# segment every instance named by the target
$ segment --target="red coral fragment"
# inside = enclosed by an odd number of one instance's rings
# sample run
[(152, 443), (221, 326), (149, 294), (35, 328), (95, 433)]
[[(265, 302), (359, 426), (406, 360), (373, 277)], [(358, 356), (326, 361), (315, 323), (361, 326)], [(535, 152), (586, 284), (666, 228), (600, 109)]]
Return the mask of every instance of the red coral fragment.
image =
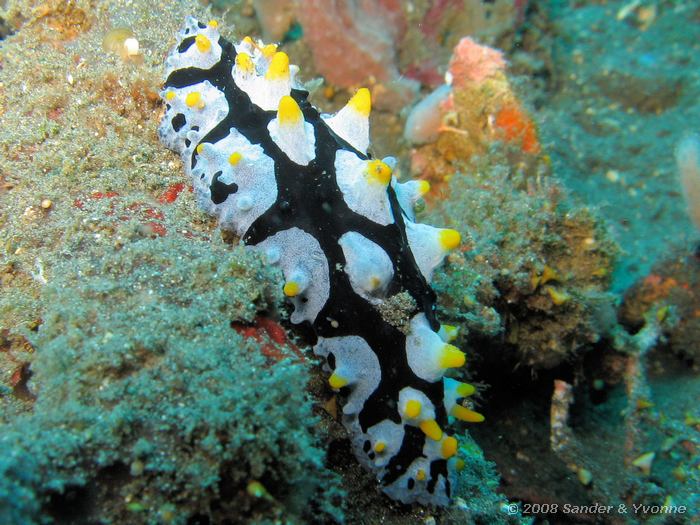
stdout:
[(185, 187), (185, 183), (175, 183), (170, 185), (162, 195), (158, 198), (158, 202), (162, 204), (169, 204), (174, 202)]
[(540, 152), (540, 145), (538, 140), (535, 126), (531, 118), (516, 104), (506, 104), (497, 114), (495, 120), (495, 125), (501, 132), (506, 142), (519, 143), (523, 153), (536, 154)]
[(299, 348), (288, 339), (286, 330), (278, 322), (266, 317), (259, 316), (255, 318), (253, 326), (247, 325), (237, 322), (232, 323), (232, 327), (241, 335), (246, 338), (252, 338), (261, 344), (261, 352), (267, 358), (277, 363), (290, 355), (284, 349), (290, 349), (298, 357), (301, 362), (305, 361), (305, 357)]

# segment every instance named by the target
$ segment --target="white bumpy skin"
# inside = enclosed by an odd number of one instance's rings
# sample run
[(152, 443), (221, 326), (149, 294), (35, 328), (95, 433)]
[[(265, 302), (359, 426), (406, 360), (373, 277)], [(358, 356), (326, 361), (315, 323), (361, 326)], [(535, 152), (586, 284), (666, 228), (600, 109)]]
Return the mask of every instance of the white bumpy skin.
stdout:
[[(167, 107), (158, 131), (163, 144), (180, 155), (201, 208), (219, 219), (220, 228), (235, 232), (244, 243), (261, 252), (271, 264), (279, 266), (285, 279), (280, 285), (293, 306), (292, 323), (310, 325), (316, 335), (315, 353), (326, 359), (329, 387), (338, 392), (343, 402), (342, 418), (359, 462), (377, 477), (381, 489), (390, 497), (405, 503), (447, 505), (460, 463), (457, 440), (446, 432), (449, 418), (478, 422), (484, 417), (462, 405), (465, 397), (475, 392), (473, 387), (445, 375), (464, 364), (465, 355), (450, 343), (457, 329), (436, 322), (435, 295), (429, 284), (434, 269), (461, 240), (458, 232), (415, 223), (414, 204), (430, 188), (425, 181), (398, 182), (393, 174), (395, 159), (373, 159), (368, 155), (370, 92), (362, 87), (336, 115), (322, 115), (307, 102), (308, 93), (295, 80), (297, 69), (277, 46), (245, 38), (233, 44), (220, 37), (215, 20), (205, 24), (188, 17), (166, 62), (166, 79), (161, 95)], [(416, 304), (406, 333), (384, 319), (381, 310), (386, 300), (400, 293), (409, 294)]]

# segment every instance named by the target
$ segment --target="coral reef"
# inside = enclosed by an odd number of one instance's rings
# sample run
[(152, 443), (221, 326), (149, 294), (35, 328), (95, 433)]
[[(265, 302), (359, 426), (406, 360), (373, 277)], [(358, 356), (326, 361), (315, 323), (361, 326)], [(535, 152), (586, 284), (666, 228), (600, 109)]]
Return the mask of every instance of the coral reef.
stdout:
[[(545, 173), (547, 169), (546, 163), (539, 157), (540, 147), (534, 124), (512, 88), (505, 71), (506, 64), (501, 51), (479, 44), (469, 37), (461, 39), (455, 49), (449, 63), (447, 82), (426, 99), (414, 107), (407, 120), (404, 136), (417, 146), (411, 151), (411, 173), (429, 181), (438, 190), (428, 199), (450, 195), (449, 184), (445, 184), (458, 170), (467, 171), (475, 168), (469, 163), (487, 154), (490, 146), (498, 142), (504, 142), (512, 146), (508, 151), (509, 164), (532, 173)], [(427, 142), (426, 137), (433, 139)]]

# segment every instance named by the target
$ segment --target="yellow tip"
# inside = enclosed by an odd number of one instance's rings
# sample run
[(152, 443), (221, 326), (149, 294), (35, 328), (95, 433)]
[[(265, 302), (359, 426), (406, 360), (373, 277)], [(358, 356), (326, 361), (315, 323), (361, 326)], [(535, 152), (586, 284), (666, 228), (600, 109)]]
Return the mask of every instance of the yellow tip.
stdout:
[(195, 38), (195, 43), (198, 50), (203, 53), (210, 51), (211, 47), (211, 42), (206, 36), (202, 34), (198, 34)]
[(353, 109), (363, 117), (368, 117), (371, 111), (371, 100), (370, 91), (366, 88), (360, 88), (355, 94), (348, 102), (347, 106)]
[(367, 167), (366, 172), (370, 181), (378, 183), (384, 186), (387, 186), (391, 180), (392, 170), (387, 164), (380, 160), (376, 159), (375, 160), (367, 161)]
[(439, 232), (439, 241), (441, 246), (443, 250), (448, 251), (453, 249), (459, 246), (461, 242), (461, 236), (459, 232), (455, 230), (451, 229), (444, 229)]
[(466, 397), (471, 395), (475, 393), (476, 390), (474, 386), (470, 384), (466, 383), (460, 383), (456, 390), (459, 396), (462, 397)]
[(425, 480), (426, 476), (425, 470), (423, 469), (418, 469), (418, 470), (416, 473), (416, 478), (418, 481), (422, 481)]
[(442, 437), (443, 433), (439, 426), (435, 420), (431, 419), (422, 421), (419, 426), (422, 431), (430, 438), (435, 441), (439, 441)]
[(384, 451), (386, 447), (386, 443), (383, 441), (377, 441), (374, 446), (374, 450), (376, 453), (380, 453)]
[(455, 325), (442, 324), (441, 327), (441, 331), (443, 332), (445, 340), (449, 342), (455, 340), (458, 335), (459, 330)]
[(442, 443), (441, 450), (443, 458), (448, 459), (456, 454), (457, 450), (458, 443), (456, 439), (451, 436), (447, 436)]
[(429, 192), (431, 187), (429, 182), (426, 180), (421, 180), (419, 181), (418, 190), (419, 195), (423, 196)]
[(443, 368), (455, 368), (463, 366), (466, 359), (465, 354), (456, 347), (450, 344), (445, 344), (442, 349), (439, 359), (439, 365)]
[(175, 97), (175, 92), (173, 91), (168, 91), (165, 95), (165, 99), (168, 101), (170, 101), (174, 99)]
[(246, 36), (242, 39), (241, 43), (250, 46), (255, 47), (255, 44), (253, 40), (250, 36)]
[(376, 290), (381, 284), (381, 281), (379, 277), (375, 276), (371, 276), (370, 279), (370, 291)]
[(345, 378), (339, 375), (335, 372), (333, 372), (328, 381), (332, 389), (338, 390), (345, 386), (350, 382)]
[(190, 93), (185, 97), (185, 102), (188, 107), (192, 108), (196, 107), (200, 109), (204, 107), (204, 103), (202, 98), (201, 93), (195, 91)]
[(404, 413), (406, 417), (410, 418), (414, 418), (418, 417), (421, 411), (422, 406), (420, 401), (411, 399), (407, 402), (405, 407), (405, 411)]
[(229, 157), (229, 163), (233, 166), (237, 165), (240, 161), (242, 158), (242, 154), (238, 152), (233, 152)]
[(269, 45), (265, 45), (262, 49), (262, 54), (267, 58), (271, 57), (272, 56), (276, 53), (277, 49), (277, 45), (275, 44), (267, 44)]
[(283, 290), (284, 294), (288, 297), (295, 297), (301, 292), (301, 288), (298, 282), (290, 281), (285, 283)]
[(249, 54), (241, 52), (236, 55), (235, 62), (237, 69), (242, 72), (248, 74), (253, 73), (255, 68), (253, 61)]
[(291, 125), (296, 124), (302, 121), (303, 117), (301, 110), (295, 100), (290, 95), (285, 95), (280, 100), (278, 111), (278, 120), (280, 125)]
[(196, 153), (201, 154), (203, 150), (203, 144), (199, 144), (196, 148)]
[(559, 290), (551, 286), (548, 286), (544, 288), (549, 295), (552, 301), (556, 305), (561, 305), (569, 301), (571, 297), (568, 293)]
[(465, 465), (465, 463), (463, 459), (459, 458), (457, 458), (455, 462), (455, 469), (458, 471), (460, 471), (464, 469)]
[(272, 57), (270, 64), (266, 73), (266, 78), (269, 80), (281, 80), (289, 78), (289, 59), (286, 53), (282, 52), (276, 52)]
[(451, 411), (451, 415), (460, 420), (465, 422), (474, 423), (479, 423), (484, 421), (484, 416), (474, 411), (468, 409), (460, 405), (455, 405)]
[(215, 20), (213, 19), (209, 21), (207, 25), (212, 28), (216, 29), (218, 26), (218, 22)]

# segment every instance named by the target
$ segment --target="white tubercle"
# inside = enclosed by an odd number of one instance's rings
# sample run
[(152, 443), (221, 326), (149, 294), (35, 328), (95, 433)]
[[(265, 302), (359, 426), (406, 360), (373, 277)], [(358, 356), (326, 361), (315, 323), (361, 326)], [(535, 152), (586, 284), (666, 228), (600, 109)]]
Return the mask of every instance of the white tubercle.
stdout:
[(404, 212), (411, 221), (415, 221), (415, 213), (414, 208), (417, 201), (430, 191), (430, 183), (425, 180), (410, 180), (403, 183), (399, 183), (394, 179), (391, 184), (396, 193), (399, 204)]
[(391, 179), (391, 168), (381, 160), (362, 160), (355, 153), (339, 149), (336, 154), (335, 167), (337, 184), (343, 194), (343, 198), (350, 209), (381, 225), (386, 225), (394, 222), (387, 190), (387, 186)]
[[(274, 172), (274, 162), (259, 145), (250, 143), (237, 129), (231, 128), (228, 135), (214, 144), (202, 143), (197, 151), (196, 164), (191, 174), (195, 195), (200, 206), (206, 211), (218, 217), (221, 229), (236, 231), (237, 235), (242, 236), (254, 221), (273, 205), (277, 198), (277, 187)], [(215, 175), (218, 175), (218, 182), (228, 185), (237, 184), (237, 191), (228, 196), (224, 202), (216, 205), (212, 200), (210, 188)], [(191, 164), (187, 162), (188, 169)]]
[(290, 96), (283, 96), (280, 100), (277, 115), (268, 125), (271, 138), (289, 158), (292, 161), (300, 165), (306, 165), (315, 158), (315, 136), (313, 126), (304, 119), (302, 112), (295, 100)]
[(435, 410), (433, 404), (427, 396), (422, 391), (409, 387), (404, 387), (399, 393), (398, 410), (404, 424), (415, 426), (419, 425), (422, 420), (435, 420)]
[(457, 247), (461, 243), (460, 234), (456, 230), (436, 228), (428, 225), (406, 221), (406, 233), (409, 244), (415, 260), (426, 281), (431, 282), (433, 270), (440, 264), (449, 251)]
[(335, 369), (329, 380), (330, 384), (335, 390), (350, 385), (351, 391), (343, 408), (343, 414), (348, 415), (357, 414), (363, 407), (365, 402), (378, 386), (381, 379), (381, 368), (377, 357), (365, 340), (359, 336), (345, 336), (330, 338), (319, 337), (318, 342), (314, 348), (314, 353), (319, 356), (326, 357), (332, 353), (335, 361)]
[(234, 82), (250, 97), (251, 101), (262, 109), (268, 111), (277, 109), (282, 97), (290, 94), (292, 83), (292, 77), (288, 56), (283, 52), (277, 52), (274, 44), (266, 45), (252, 43), (252, 39), (244, 40), (236, 47), (237, 53), (232, 73)]
[(186, 68), (192, 68), (209, 69), (220, 61), (222, 50), (218, 42), (220, 37), (215, 20), (211, 21), (202, 28), (194, 17), (187, 17), (185, 24), (178, 36), (178, 42), (187, 41), (189, 37), (194, 39), (184, 51), (179, 51), (180, 45), (172, 49), (165, 62), (166, 70), (166, 77), (175, 70)]
[(356, 232), (347, 232), (339, 240), (346, 261), (345, 270), (349, 277), (352, 288), (356, 293), (374, 304), (378, 304), (382, 295), (393, 276), (393, 265), (387, 253), (377, 244)]
[(158, 131), (161, 140), (166, 147), (180, 154), (184, 161), (188, 162), (193, 149), (201, 138), (223, 120), (228, 112), (228, 103), (223, 93), (213, 86), (209, 80), (181, 88), (166, 88), (160, 94), (167, 104), (166, 112), (159, 126)]
[[(277, 263), (281, 268), (285, 278), (284, 291), (296, 308), (290, 318), (293, 324), (298, 324), (306, 320), (313, 323), (328, 299), (330, 286), (328, 261), (318, 241), (311, 235), (298, 228), (294, 227), (270, 236), (253, 247), (260, 250), (265, 254), (279, 254), (279, 259)], [(302, 282), (294, 281), (301, 278)]]
[(366, 154), (369, 146), (369, 116), (371, 109), (371, 97), (368, 88), (360, 88), (345, 106), (334, 115), (322, 115), (323, 119), (333, 132), (352, 146), (359, 151)]
[(372, 462), (374, 467), (384, 467), (399, 451), (404, 439), (404, 426), (387, 419), (386, 419), (368, 428), (367, 433), (367, 437), (371, 444), (371, 451), (375, 456)]
[(408, 364), (414, 373), (420, 378), (430, 382), (434, 382), (442, 378), (447, 368), (454, 368), (462, 366), (465, 361), (465, 354), (454, 346), (444, 342), (430, 327), (425, 315), (421, 313), (413, 317), (410, 323), (410, 330), (406, 340), (406, 352)]

